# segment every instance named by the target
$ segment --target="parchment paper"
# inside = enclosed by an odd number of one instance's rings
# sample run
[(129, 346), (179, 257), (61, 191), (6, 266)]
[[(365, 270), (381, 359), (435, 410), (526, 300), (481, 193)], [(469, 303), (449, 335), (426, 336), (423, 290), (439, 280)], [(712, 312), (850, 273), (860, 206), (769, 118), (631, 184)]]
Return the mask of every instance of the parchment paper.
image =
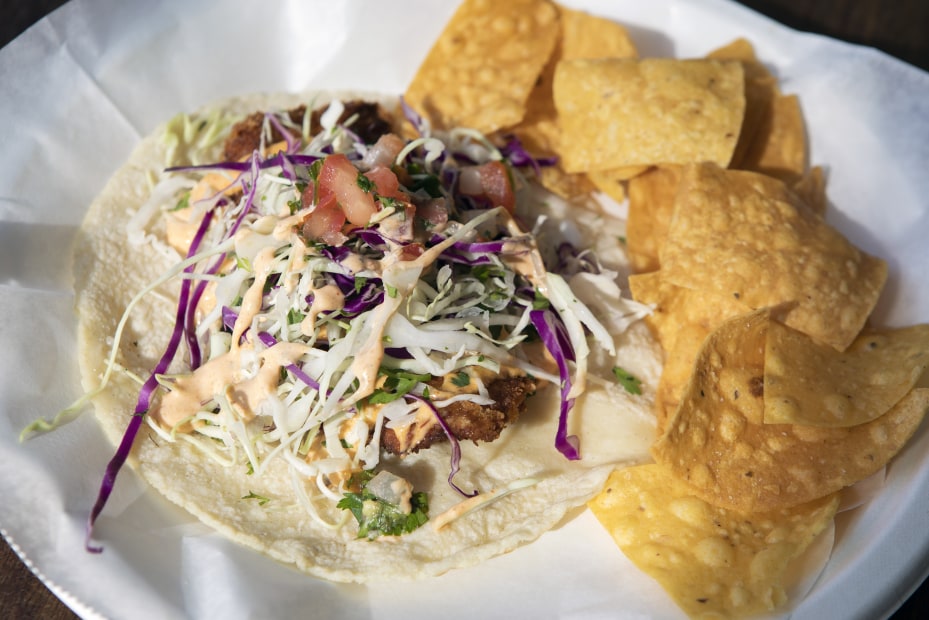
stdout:
[[(447, 617), (621, 618), (682, 617), (653, 581), (638, 573), (586, 511), (535, 543), (473, 569), (457, 571), (426, 583), (370, 587), (337, 585), (311, 579), (224, 540), (151, 493), (126, 469), (96, 531), (107, 550), (98, 556), (83, 551), (84, 523), (111, 451), (89, 414), (59, 431), (19, 445), (18, 432), (37, 416), (50, 416), (80, 395), (75, 358), (69, 244), (87, 206), (141, 136), (172, 115), (227, 96), (260, 91), (299, 91), (311, 88), (350, 88), (400, 93), (455, 7), (455, 2), (388, 0), (317, 1), (171, 0), (126, 3), (119, 0), (72, 0), (0, 52), (0, 498), (0, 529), (14, 547), (66, 603), (86, 618), (262, 618), (279, 617), (388, 619), (426, 614)], [(879, 324), (900, 325), (929, 320), (929, 245), (923, 240), (929, 229), (929, 75), (874, 51), (794, 32), (724, 0), (589, 0), (564, 3), (614, 18), (627, 25), (642, 55), (700, 56), (740, 35), (751, 38), (761, 59), (780, 77), (783, 90), (799, 94), (811, 136), (811, 160), (828, 168), (829, 219), (862, 248), (890, 260), (891, 280), (876, 314)], [(929, 552), (929, 496), (929, 433), (924, 427), (891, 467), (877, 500), (840, 516), (832, 558), (815, 588), (793, 613), (795, 618), (873, 617), (889, 611), (923, 577)]]

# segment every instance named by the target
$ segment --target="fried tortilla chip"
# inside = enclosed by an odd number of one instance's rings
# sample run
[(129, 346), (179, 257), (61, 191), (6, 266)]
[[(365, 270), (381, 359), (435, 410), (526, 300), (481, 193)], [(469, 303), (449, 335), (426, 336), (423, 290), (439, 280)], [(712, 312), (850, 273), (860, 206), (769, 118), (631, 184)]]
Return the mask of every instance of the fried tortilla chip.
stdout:
[(680, 402), (685, 387), (694, 369), (694, 363), (705, 338), (726, 319), (750, 312), (750, 308), (736, 299), (724, 297), (707, 291), (684, 288), (662, 281), (661, 271), (632, 275), (629, 279), (630, 290), (634, 300), (654, 306), (653, 312), (644, 320), (667, 354), (656, 394), (655, 409), (658, 435), (664, 431), (668, 420)]
[(929, 324), (890, 330), (866, 330), (843, 352), (839, 353), (834, 348), (813, 342), (808, 336), (773, 321), (768, 328), (764, 372), (764, 422), (778, 424), (799, 424), (822, 427), (847, 427), (867, 423), (883, 415), (913, 388), (929, 364)]
[[(552, 91), (555, 66), (560, 60), (603, 57), (622, 58), (636, 58), (637, 51), (625, 28), (616, 22), (558, 5), (560, 21), (560, 36), (551, 58), (541, 74), (527, 101), (524, 120), (512, 130), (531, 153), (541, 157), (556, 156), (559, 152), (560, 132), (557, 123)], [(560, 163), (543, 168), (540, 180), (543, 186), (564, 198), (568, 199), (600, 189), (619, 202), (624, 201), (624, 189), (616, 184), (610, 184), (614, 179), (590, 181), (584, 174), (565, 172)]]
[(588, 172), (587, 176), (596, 188), (620, 203), (626, 199), (626, 193), (624, 185), (626, 181), (639, 175), (650, 168), (647, 166), (628, 166), (614, 169), (593, 171)]
[(805, 551), (830, 524), (839, 503), (838, 495), (834, 494), (797, 507), (758, 514), (745, 514), (712, 505), (695, 496), (689, 486), (674, 478), (662, 465), (648, 464), (616, 471), (611, 476), (603, 492), (587, 504), (624, 553), (643, 571), (658, 581), (680, 607), (691, 617), (740, 617), (772, 610), (786, 602), (785, 585), (789, 563)]
[(760, 130), (765, 126), (772, 112), (773, 103), (779, 92), (776, 79), (757, 58), (752, 44), (744, 38), (739, 38), (727, 45), (708, 54), (706, 58), (736, 60), (742, 63), (745, 76), (745, 113), (738, 140), (730, 165), (735, 168), (740, 167)]
[(764, 359), (770, 312), (764, 309), (727, 321), (706, 339), (696, 361), (696, 371), (665, 434), (653, 446), (652, 453), (656, 461), (670, 468), (674, 475), (690, 484), (698, 496), (712, 504), (743, 512), (763, 512), (796, 506), (833, 493), (869, 476), (885, 465), (902, 447), (919, 426), (929, 406), (929, 389), (914, 389), (884, 415), (866, 424), (842, 428), (822, 428), (798, 425), (768, 424), (763, 423)]
[(568, 172), (592, 171), (623, 167), (668, 163), (679, 164), (710, 160), (724, 166), (729, 163), (739, 134), (745, 105), (742, 65), (736, 61), (649, 59), (588, 59), (562, 61), (556, 66), (553, 91), (561, 132), (572, 137), (562, 145), (563, 165)]
[(628, 184), (627, 247), (632, 268), (637, 273), (649, 272), (659, 269), (659, 250), (667, 235), (674, 207), (674, 202), (680, 180), (681, 169), (677, 166), (658, 166), (631, 179)]
[(520, 123), (525, 113), (526, 101), (555, 46), (559, 31), (558, 14), (554, 5), (545, 0), (515, 0), (503, 3), (486, 0), (465, 0), (448, 23), (407, 88), (405, 99), (415, 109), (438, 127), (469, 126), (485, 133)]
[(638, 56), (638, 52), (625, 27), (615, 21), (558, 5), (561, 28), (561, 60), (592, 58), (634, 58)]
[(775, 98), (771, 103), (770, 113), (765, 117), (738, 167), (742, 169), (760, 172), (791, 183), (798, 181), (806, 172), (808, 167), (808, 151), (805, 125), (798, 97), (794, 95), (783, 95)]
[(737, 299), (753, 308), (795, 303), (785, 320), (788, 325), (840, 350), (846, 348), (856, 336), (876, 303), (887, 276), (887, 263), (861, 251), (807, 207), (777, 179), (749, 172), (724, 170), (713, 164), (691, 165), (685, 170), (675, 204), (674, 216), (660, 258), (663, 277), (670, 283), (689, 288), (701, 289)]
[(825, 216), (828, 203), (825, 186), (826, 184), (825, 174), (821, 166), (814, 166), (797, 181), (793, 184), (791, 188), (798, 197), (813, 211), (821, 216)]

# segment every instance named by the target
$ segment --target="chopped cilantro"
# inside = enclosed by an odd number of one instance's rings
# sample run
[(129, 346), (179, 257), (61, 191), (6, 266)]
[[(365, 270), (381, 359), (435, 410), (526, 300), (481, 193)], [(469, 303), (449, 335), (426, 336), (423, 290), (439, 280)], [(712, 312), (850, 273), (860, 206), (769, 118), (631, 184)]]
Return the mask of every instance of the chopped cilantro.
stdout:
[(236, 263), (237, 267), (246, 271), (252, 271), (252, 268), (250, 262), (247, 258), (237, 255), (236, 256)]
[(417, 374), (395, 369), (390, 369), (382, 367), (378, 373), (387, 377), (380, 388), (374, 391), (367, 399), (369, 404), (384, 404), (395, 401), (410, 392), (419, 383), (424, 383), (432, 379), (432, 376), (428, 374)]
[(288, 312), (287, 320), (289, 325), (292, 325), (300, 323), (305, 319), (306, 315), (292, 308)]
[(423, 175), (414, 177), (410, 186), (410, 191), (415, 192), (421, 189), (434, 198), (442, 197), (441, 186), (438, 176), (433, 175)]
[(536, 310), (547, 309), (551, 306), (549, 300), (536, 289), (535, 292), (535, 296), (532, 304), (532, 308)]
[(264, 505), (270, 501), (270, 499), (266, 497), (257, 494), (251, 491), (247, 495), (242, 497), (241, 499), (254, 499), (258, 501), (259, 505)]
[(369, 193), (373, 192), (376, 188), (374, 182), (362, 173), (358, 173), (356, 182), (359, 188), (363, 190), (364, 192)]
[(464, 371), (460, 371), (453, 377), (452, 377), (451, 381), (455, 386), (460, 387), (464, 387), (469, 385), (471, 381), (471, 377), (468, 373)]
[(400, 207), (404, 204), (400, 200), (395, 198), (383, 196), (379, 196), (379, 201), (383, 208), (395, 208)]
[(287, 203), (291, 215), (295, 214), (298, 210), (299, 211), (302, 207), (301, 199), (297, 198), (288, 201)]
[(382, 535), (395, 536), (413, 531), (428, 521), (428, 499), (425, 493), (419, 492), (413, 493), (410, 503), (411, 507), (410, 513), (405, 513), (396, 505), (378, 498), (366, 489), (366, 485), (373, 477), (373, 472), (364, 472), (353, 477), (353, 481), (361, 480), (361, 488), (359, 492), (345, 493), (336, 506), (351, 512), (359, 523), (358, 538), (367, 538), (372, 540)]
[(318, 159), (311, 164), (308, 168), (308, 174), (311, 179), (315, 182), (318, 178), (321, 170), (323, 166), (323, 159)]
[(505, 271), (499, 266), (491, 264), (481, 264), (473, 267), (471, 271), (472, 275), (482, 282), (486, 282), (490, 279), (496, 277), (505, 277)]
[(175, 206), (170, 210), (175, 211), (184, 209), (189, 206), (190, 192), (186, 192), (179, 200)]
[(613, 373), (617, 380), (624, 388), (628, 392), (636, 395), (641, 394), (641, 380), (640, 380), (625, 370), (620, 367), (616, 366), (613, 369)]

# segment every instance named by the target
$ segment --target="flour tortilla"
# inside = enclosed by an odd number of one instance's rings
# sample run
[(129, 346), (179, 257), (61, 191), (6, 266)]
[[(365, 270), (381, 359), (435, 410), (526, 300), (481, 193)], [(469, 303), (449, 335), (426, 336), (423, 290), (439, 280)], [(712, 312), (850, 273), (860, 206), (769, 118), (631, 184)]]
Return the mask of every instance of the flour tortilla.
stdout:
[[(530, 399), (528, 411), (495, 442), (478, 446), (462, 441), (461, 473), (455, 479), (462, 489), (487, 492), (526, 477), (539, 478), (539, 484), (509, 495), (436, 531), (430, 523), (403, 537), (381, 537), (374, 541), (357, 538), (353, 521), (338, 530), (322, 525), (297, 502), (290, 473), (279, 459), (261, 476), (247, 476), (245, 466), (223, 467), (186, 441), (166, 442), (144, 425), (135, 443), (129, 464), (159, 492), (226, 536), (313, 575), (335, 581), (356, 582), (423, 578), (480, 562), (531, 541), (560, 522), (597, 493), (615, 466), (646, 461), (654, 435), (650, 388), (641, 396), (630, 395), (617, 385), (592, 383), (590, 393), (578, 400), (570, 430), (580, 436), (582, 461), (570, 462), (554, 449), (559, 396), (551, 385)], [(97, 388), (104, 370), (112, 335), (130, 299), (178, 260), (147, 245), (133, 246), (126, 237), (126, 223), (149, 197), (151, 175), (159, 176), (166, 154), (160, 128), (142, 142), (93, 203), (81, 227), (75, 258), (80, 364), (85, 390)], [(139, 376), (147, 377), (170, 337), (178, 287), (176, 280), (145, 297), (132, 313), (119, 347), (118, 362)], [(447, 484), (450, 447), (445, 443), (404, 459), (387, 457), (381, 466), (411, 480), (415, 489), (429, 492), (431, 518), (462, 501)], [(95, 414), (114, 446), (122, 436), (138, 397), (138, 385), (116, 372), (106, 390), (94, 399)], [(661, 353), (642, 325), (637, 324), (616, 339), (625, 368), (639, 375), (647, 387), (657, 384)], [(302, 103), (318, 105), (335, 95), (307, 92), (301, 95), (267, 95), (224, 101), (217, 106), (240, 116), (256, 110), (287, 109)], [(351, 518), (348, 512), (319, 504), (321, 517), (329, 523)], [(339, 99), (363, 98), (393, 105), (395, 99), (361, 93), (338, 93)], [(600, 360), (599, 376), (607, 377), (613, 360)], [(252, 493), (271, 499), (263, 505), (243, 497)], [(105, 542), (107, 529), (101, 527), (97, 535)]]

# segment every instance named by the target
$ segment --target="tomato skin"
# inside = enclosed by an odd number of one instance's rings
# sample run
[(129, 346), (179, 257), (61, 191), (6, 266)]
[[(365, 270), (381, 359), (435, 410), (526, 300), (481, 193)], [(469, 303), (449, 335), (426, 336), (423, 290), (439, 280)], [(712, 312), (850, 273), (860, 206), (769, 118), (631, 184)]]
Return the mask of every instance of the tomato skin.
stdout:
[(481, 165), (479, 170), (481, 182), (485, 194), (494, 206), (503, 206), (508, 212), (513, 213), (515, 206), (515, 196), (509, 172), (504, 163), (497, 161), (493, 161)]
[(384, 166), (376, 166), (363, 174), (364, 176), (373, 182), (376, 188), (377, 194), (381, 196), (399, 199), (405, 201), (409, 198), (400, 190), (398, 177), (393, 171)]
[(363, 190), (358, 184), (359, 172), (344, 154), (334, 154), (327, 157), (324, 162), (318, 178), (320, 193), (329, 190), (334, 196), (349, 223), (359, 226), (365, 226), (377, 210), (373, 195)]
[(304, 237), (315, 240), (319, 240), (329, 245), (341, 245), (348, 238), (341, 232), (346, 220), (344, 212), (338, 205), (333, 194), (329, 192), (322, 192), (316, 207), (303, 219), (302, 230)]
[(461, 191), (466, 194), (489, 202), (492, 207), (502, 207), (512, 214), (515, 208), (515, 194), (508, 169), (505, 164), (499, 161), (491, 161), (471, 168), (470, 173), (476, 174), (479, 187), (462, 187)]

